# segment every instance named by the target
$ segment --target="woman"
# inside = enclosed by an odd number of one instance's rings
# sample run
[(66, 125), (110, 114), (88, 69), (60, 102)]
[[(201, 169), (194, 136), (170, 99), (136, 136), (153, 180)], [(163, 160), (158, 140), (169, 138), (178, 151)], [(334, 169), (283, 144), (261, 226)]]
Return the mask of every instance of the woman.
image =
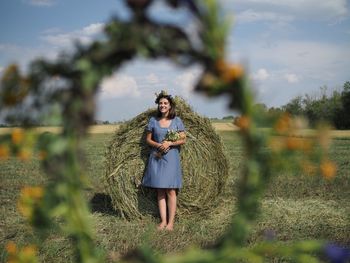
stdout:
[[(172, 96), (161, 92), (157, 97), (155, 102), (158, 104), (158, 113), (157, 117), (151, 117), (148, 124), (147, 129), (146, 141), (152, 148), (145, 174), (142, 181), (142, 184), (147, 187), (151, 187), (157, 189), (157, 200), (161, 221), (157, 228), (160, 230), (173, 230), (177, 201), (176, 190), (182, 187), (182, 175), (179, 151), (179, 146), (185, 143), (185, 129), (182, 120), (176, 116), (174, 102)], [(169, 141), (165, 140), (168, 130), (175, 130), (179, 132), (181, 139), (174, 141)], [(167, 216), (167, 209), (168, 211), (168, 219)]]

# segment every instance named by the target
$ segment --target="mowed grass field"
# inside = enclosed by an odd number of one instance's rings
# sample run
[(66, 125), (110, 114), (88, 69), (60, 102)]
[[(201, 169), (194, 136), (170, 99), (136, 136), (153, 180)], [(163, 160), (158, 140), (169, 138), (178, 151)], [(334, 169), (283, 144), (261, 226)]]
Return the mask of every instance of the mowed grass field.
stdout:
[[(223, 123), (216, 127), (223, 140), (230, 163), (230, 175), (226, 186), (222, 191), (222, 202), (213, 212), (200, 218), (179, 218), (174, 232), (162, 232), (156, 231), (157, 218), (147, 217), (141, 220), (127, 221), (119, 217), (111, 208), (109, 198), (105, 191), (103, 183), (104, 167), (104, 155), (106, 148), (110, 141), (115, 127), (96, 128), (85, 140), (83, 145), (87, 156), (87, 170), (88, 184), (84, 192), (91, 208), (91, 218), (94, 228), (97, 244), (105, 250), (109, 261), (117, 260), (134, 248), (146, 243), (159, 253), (172, 253), (179, 252), (194, 246), (208, 247), (215, 243), (225, 231), (235, 211), (235, 195), (244, 153), (238, 135), (230, 123)], [(328, 181), (316, 176), (312, 177), (298, 173), (281, 173), (272, 181), (261, 202), (261, 215), (255, 226), (249, 239), (250, 243), (262, 240), (273, 233), (275, 239), (287, 242), (291, 240), (310, 239), (323, 239), (350, 246), (350, 134), (345, 133), (340, 136), (334, 136), (331, 151), (331, 159), (337, 163), (338, 173), (334, 180)], [(33, 242), (34, 236), (31, 229), (19, 213), (16, 205), (20, 190), (23, 186), (45, 184), (46, 178), (40, 167), (39, 160), (34, 159), (25, 163), (12, 158), (0, 163), (0, 263), (5, 260), (4, 244), (13, 241), (20, 245), (25, 245)], [(68, 238), (56, 232), (52, 231), (46, 241), (42, 244), (39, 251), (42, 262), (73, 262), (71, 244)]]

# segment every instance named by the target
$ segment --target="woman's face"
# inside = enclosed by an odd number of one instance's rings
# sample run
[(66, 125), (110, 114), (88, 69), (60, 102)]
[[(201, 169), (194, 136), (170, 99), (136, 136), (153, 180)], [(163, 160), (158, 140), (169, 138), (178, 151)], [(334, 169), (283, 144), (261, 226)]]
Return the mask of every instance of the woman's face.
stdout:
[(159, 111), (163, 114), (165, 114), (170, 111), (171, 107), (170, 103), (167, 98), (162, 98), (159, 100), (158, 107)]

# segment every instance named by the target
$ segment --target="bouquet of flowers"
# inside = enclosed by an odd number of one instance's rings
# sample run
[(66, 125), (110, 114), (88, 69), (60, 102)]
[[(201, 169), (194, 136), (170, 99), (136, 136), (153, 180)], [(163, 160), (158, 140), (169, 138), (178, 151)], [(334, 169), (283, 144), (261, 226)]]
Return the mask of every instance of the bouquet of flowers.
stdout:
[(173, 129), (169, 130), (168, 130), (166, 135), (164, 139), (164, 141), (170, 141), (174, 142), (178, 140), (182, 139), (179, 132), (175, 130), (171, 130)]
[[(175, 130), (169, 129), (171, 130), (168, 130), (163, 141), (169, 141), (173, 142), (177, 141), (181, 139), (184, 139), (184, 136), (179, 132)], [(154, 154), (159, 158), (160, 158), (164, 155), (169, 151), (169, 148), (166, 152), (160, 151), (159, 150)]]

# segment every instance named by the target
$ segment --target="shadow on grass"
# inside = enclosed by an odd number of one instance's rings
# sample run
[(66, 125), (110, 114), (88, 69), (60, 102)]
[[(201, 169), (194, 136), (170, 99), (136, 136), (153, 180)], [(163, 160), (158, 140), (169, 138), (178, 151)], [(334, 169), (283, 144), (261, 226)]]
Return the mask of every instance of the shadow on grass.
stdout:
[[(122, 218), (122, 215), (117, 211), (113, 209), (112, 200), (110, 196), (104, 193), (95, 193), (93, 197), (90, 199), (89, 204), (92, 213), (101, 213), (107, 215), (111, 215)], [(141, 214), (144, 215), (158, 216), (158, 211), (156, 197), (155, 193), (149, 193), (147, 194), (153, 197), (154, 201), (152, 202), (145, 197), (141, 190), (138, 190), (138, 208)], [(142, 189), (149, 192), (152, 190), (146, 189)]]
[(110, 196), (106, 194), (102, 193), (96, 193), (91, 199), (89, 203), (90, 204), (91, 212), (94, 213), (101, 213), (111, 215), (120, 216), (120, 214), (116, 211), (113, 209), (112, 200)]

